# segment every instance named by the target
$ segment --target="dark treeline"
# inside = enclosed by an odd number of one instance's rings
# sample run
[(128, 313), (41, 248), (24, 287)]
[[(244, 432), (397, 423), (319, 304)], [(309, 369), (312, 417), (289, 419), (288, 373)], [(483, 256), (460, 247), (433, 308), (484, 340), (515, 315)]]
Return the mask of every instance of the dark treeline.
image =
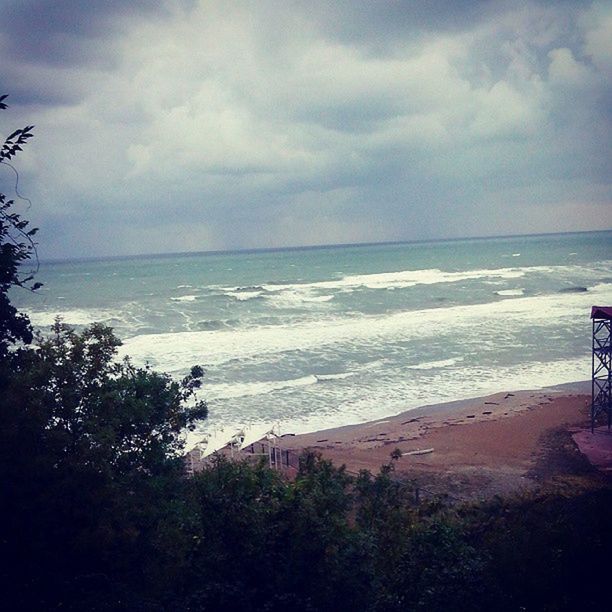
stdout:
[(232, 462), (221, 457), (194, 478), (186, 478), (177, 455), (178, 435), (188, 415), (175, 413), (195, 378), (177, 384), (153, 372), (130, 368), (102, 374), (110, 362), (99, 358), (102, 346), (113, 346), (109, 330), (96, 326), (79, 335), (58, 325), (55, 331), (10, 379), (4, 388), (0, 426), (2, 506), (0, 544), (3, 561), (0, 587), (7, 610), (260, 611), (308, 610), (604, 610), (607, 563), (600, 563), (612, 551), (609, 512), (612, 495), (606, 488), (571, 496), (546, 494), (451, 507), (432, 499), (415, 506), (413, 487), (395, 477), (392, 461), (375, 476), (365, 472), (355, 478), (314, 454), (302, 455), (298, 475), (291, 481), (262, 464)]
[[(204, 372), (197, 366), (181, 381), (115, 357), (120, 342), (110, 328), (96, 324), (78, 333), (58, 321), (48, 335), (35, 337), (27, 318), (10, 303), (9, 290), (36, 290), (32, 274), (23, 273), (24, 265), (35, 258), (34, 232), (6, 196), (0, 194), (0, 599), (3, 609), (31, 611), (276, 611), (535, 610), (606, 610), (608, 563), (612, 541), (609, 513), (612, 494), (606, 487), (572, 495), (546, 494), (451, 507), (433, 499), (416, 506), (412, 486), (396, 477), (392, 460), (375, 475), (365, 472), (354, 478), (313, 453), (302, 455), (297, 477), (290, 480), (264, 466), (218, 459), (192, 479), (184, 476), (181, 433), (207, 416), (207, 405), (196, 397)], [(8, 163), (31, 136), (31, 125), (8, 136), (0, 152), (0, 163)]]

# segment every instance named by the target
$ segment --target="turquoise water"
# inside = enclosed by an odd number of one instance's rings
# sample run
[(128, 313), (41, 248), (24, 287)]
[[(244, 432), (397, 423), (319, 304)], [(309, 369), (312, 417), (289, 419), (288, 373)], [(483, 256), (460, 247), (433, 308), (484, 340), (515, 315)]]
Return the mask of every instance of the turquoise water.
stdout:
[(245, 252), (177, 255), (42, 264), (39, 278), (45, 285), (38, 295), (17, 292), (13, 298), (43, 330), (58, 315), (78, 327), (98, 319), (113, 326), (133, 360), (180, 376), (194, 363), (202, 364), (207, 372), (204, 395), (210, 402), (211, 416), (206, 427), (239, 426), (251, 423), (278, 423), (282, 432), (299, 432), (378, 418), (418, 405), (473, 396), (489, 391), (541, 387), (590, 377), (590, 305), (612, 304), (612, 232), (595, 233)]

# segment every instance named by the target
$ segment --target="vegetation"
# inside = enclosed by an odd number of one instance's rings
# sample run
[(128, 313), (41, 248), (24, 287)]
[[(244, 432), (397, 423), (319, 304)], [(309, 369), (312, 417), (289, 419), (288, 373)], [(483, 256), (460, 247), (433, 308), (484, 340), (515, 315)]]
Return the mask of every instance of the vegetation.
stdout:
[[(109, 328), (95, 323), (79, 334), (58, 320), (47, 337), (33, 337), (27, 318), (11, 306), (7, 291), (13, 287), (33, 288), (31, 275), (20, 276), (23, 264), (34, 254), (33, 232), (13, 209), (14, 203), (3, 196), (0, 224), (0, 538), (2, 606), (7, 610), (128, 611), (293, 611), (342, 610), (385, 612), (412, 610), (603, 610), (606, 561), (612, 550), (612, 531), (608, 517), (612, 493), (607, 487), (572, 496), (542, 494), (451, 508), (433, 499), (417, 505), (411, 485), (396, 478), (393, 459), (376, 476), (364, 471), (355, 478), (313, 453), (303, 455), (295, 479), (285, 478), (265, 466), (219, 458), (192, 479), (184, 477), (181, 433), (207, 414), (206, 404), (195, 397), (204, 372), (196, 366), (182, 382), (115, 357), (120, 342)], [(16, 132), (11, 143), (21, 142)]]
[[(36, 252), (33, 236), (37, 233), (37, 228), (28, 228), (29, 222), (21, 217), (14, 209), (14, 200), (10, 199), (4, 194), (0, 192), (0, 359), (7, 359), (9, 345), (19, 341), (29, 343), (32, 339), (31, 327), (26, 316), (18, 312), (8, 299), (8, 291), (12, 286), (36, 290), (40, 285), (33, 282), (33, 274), (22, 274), (23, 266)], [(10, 161), (31, 137), (33, 126), (28, 126), (16, 130), (6, 138), (0, 150), (0, 163), (10, 167)], [(0, 109), (7, 109), (6, 95), (1, 95), (0, 100)]]

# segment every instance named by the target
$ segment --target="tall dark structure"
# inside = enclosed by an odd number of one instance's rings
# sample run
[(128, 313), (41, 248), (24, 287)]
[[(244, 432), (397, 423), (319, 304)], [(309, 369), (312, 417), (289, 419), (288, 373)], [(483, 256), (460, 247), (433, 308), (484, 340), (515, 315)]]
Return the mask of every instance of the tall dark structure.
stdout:
[(593, 325), (592, 354), (592, 393), (591, 428), (594, 432), (596, 419), (600, 413), (605, 412), (607, 416), (607, 423), (609, 431), (612, 424), (612, 307), (602, 307), (592, 306), (591, 317)]

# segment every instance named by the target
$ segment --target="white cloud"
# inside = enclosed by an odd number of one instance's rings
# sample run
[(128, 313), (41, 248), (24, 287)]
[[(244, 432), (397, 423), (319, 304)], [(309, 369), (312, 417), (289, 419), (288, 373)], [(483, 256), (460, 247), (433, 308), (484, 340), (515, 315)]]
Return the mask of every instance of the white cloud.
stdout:
[(504, 81), (499, 81), (490, 90), (478, 92), (478, 104), (474, 120), (471, 127), (476, 136), (488, 137), (502, 137), (513, 138), (532, 135), (537, 131), (544, 119), (544, 110), (542, 106), (542, 88), (538, 82), (534, 83), (527, 93), (519, 91)]
[(596, 3), (591, 11), (586, 14), (584, 18), (584, 23), (586, 24), (585, 43), (584, 50), (598, 69), (605, 71), (609, 79), (612, 68), (612, 8), (609, 3)]
[(549, 79), (553, 84), (557, 84), (574, 87), (584, 85), (591, 79), (591, 71), (586, 65), (580, 62), (576, 61), (571, 50), (567, 48), (558, 48), (550, 51), (548, 55), (551, 61), (549, 67)]
[[(499, 184), (499, 202), (512, 184), (524, 186), (521, 216), (536, 231), (546, 231), (537, 196), (539, 184), (551, 185), (547, 206), (568, 212), (567, 188), (552, 179), (579, 171), (600, 185), (607, 181), (600, 161), (607, 119), (597, 104), (610, 64), (610, 17), (599, 8), (575, 13), (528, 3), (519, 9), (500, 9), (461, 29), (437, 28), (433, 13), (424, 31), (394, 29), (389, 41), (381, 40), (384, 22), (371, 32), (354, 18), (361, 35), (350, 38), (351, 11), (341, 32), (327, 23), (320, 6), (238, 3), (234, 5), (200, 1), (192, 12), (178, 6), (160, 18), (131, 18), (106, 39), (108, 47), (98, 51), (104, 62), (41, 63), (6, 60), (22, 89), (36, 91), (38, 105), (17, 109), (24, 121), (37, 123), (37, 136), (23, 160), (32, 193), (44, 201), (51, 219), (65, 228), (64, 246), (54, 245), (55, 250), (78, 255), (84, 232), (98, 251), (122, 251), (120, 239), (110, 229), (118, 219), (134, 228), (121, 230), (131, 249), (145, 251), (407, 238), (452, 234), (461, 227), (474, 227), (473, 233), (486, 233), (500, 221), (496, 211), (480, 207), (490, 184)], [(162, 229), (169, 216), (193, 233), (193, 241)], [(456, 222), (458, 209), (469, 224)]]

